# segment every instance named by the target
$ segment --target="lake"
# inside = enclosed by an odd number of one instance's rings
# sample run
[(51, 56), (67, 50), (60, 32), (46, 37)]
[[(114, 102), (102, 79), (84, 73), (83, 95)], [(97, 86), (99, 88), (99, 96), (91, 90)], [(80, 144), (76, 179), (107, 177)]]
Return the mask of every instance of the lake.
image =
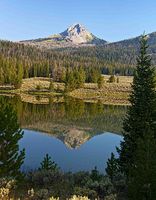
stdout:
[(63, 171), (70, 171), (74, 172), (82, 170), (91, 170), (96, 166), (103, 173), (106, 166), (106, 162), (112, 152), (116, 153), (116, 146), (119, 146), (120, 142), (122, 139), (121, 133), (122, 129), (122, 122), (126, 112), (127, 108), (126, 106), (122, 106), (104, 105), (99, 102), (89, 102), (71, 98), (63, 97), (51, 98), (35, 96), (35, 100), (26, 100), (18, 96), (10, 97), (1, 96), (0, 99), (6, 103), (11, 103), (17, 112), (19, 122), (24, 132), (24, 136), (19, 143), (20, 149), (25, 148), (26, 152), (26, 156), (24, 164), (21, 168), (25, 171), (38, 168), (44, 156), (48, 153)]

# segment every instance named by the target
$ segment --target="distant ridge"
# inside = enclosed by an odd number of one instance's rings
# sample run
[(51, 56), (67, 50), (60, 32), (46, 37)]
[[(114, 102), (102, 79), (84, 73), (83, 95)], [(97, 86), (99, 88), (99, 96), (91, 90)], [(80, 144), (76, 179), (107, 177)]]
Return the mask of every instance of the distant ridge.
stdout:
[(58, 34), (53, 35), (43, 38), (32, 40), (21, 41), (21, 43), (36, 45), (36, 46), (48, 48), (56, 47), (60, 47), (85, 46), (89, 46), (102, 45), (107, 43), (108, 42), (95, 36), (91, 33), (82, 25), (78, 23), (71, 26), (64, 31)]

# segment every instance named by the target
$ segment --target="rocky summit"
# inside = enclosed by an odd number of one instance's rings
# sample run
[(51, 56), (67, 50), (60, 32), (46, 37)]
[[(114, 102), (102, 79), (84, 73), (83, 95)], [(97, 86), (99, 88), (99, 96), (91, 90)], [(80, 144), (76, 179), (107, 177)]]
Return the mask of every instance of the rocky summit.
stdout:
[(50, 37), (41, 38), (33, 40), (21, 41), (21, 43), (29, 44), (31, 45), (35, 45), (39, 47), (50, 48), (57, 48), (77, 46), (89, 46), (102, 45), (107, 43), (108, 42), (95, 36), (91, 33), (82, 25), (78, 23), (73, 25), (68, 28), (63, 32), (62, 32), (58, 34), (48, 36)]
[(65, 31), (61, 33), (60, 34), (61, 38), (67, 41), (69, 41), (75, 44), (79, 44), (94, 43), (94, 40), (97, 39), (93, 34), (88, 31), (85, 27), (79, 24), (73, 24), (75, 25), (71, 26)]

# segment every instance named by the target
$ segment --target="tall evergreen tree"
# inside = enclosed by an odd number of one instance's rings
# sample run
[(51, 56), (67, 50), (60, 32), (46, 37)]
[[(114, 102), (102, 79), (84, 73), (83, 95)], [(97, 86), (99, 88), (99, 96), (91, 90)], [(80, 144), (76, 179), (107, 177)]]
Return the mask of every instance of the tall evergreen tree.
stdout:
[(21, 87), (23, 76), (23, 67), (21, 63), (17, 63), (16, 68), (17, 72), (16, 73), (16, 77), (14, 77), (14, 85), (16, 89), (17, 87), (17, 89)]
[(86, 79), (86, 75), (84, 70), (81, 66), (78, 71), (79, 71), (79, 85), (77, 86), (82, 87), (83, 87)]
[(21, 150), (19, 153), (19, 143), (18, 145), (19, 140), (23, 137), (23, 133), (19, 127), (19, 125), (17, 121), (17, 115), (15, 111), (13, 109), (11, 105), (5, 105), (5, 104), (1, 102), (0, 105), (0, 177), (12, 177), (18, 180), (18, 179), (22, 178), (22, 174), (20, 170), (21, 166), (23, 163), (25, 156), (25, 150)]
[(122, 172), (124, 172), (128, 178), (129, 171), (134, 165), (134, 159), (135, 151), (137, 147), (137, 140), (150, 132), (148, 131), (150, 130), (154, 133), (156, 138), (156, 97), (155, 84), (154, 75), (155, 77), (154, 69), (151, 65), (151, 57), (148, 55), (147, 50), (148, 48), (146, 35), (143, 35), (141, 39), (140, 46), (141, 44), (140, 50), (140, 54), (137, 59), (137, 66), (132, 86), (132, 93), (129, 100), (131, 104), (128, 111), (127, 115), (124, 121), (124, 127), (123, 125), (124, 133), (123, 131), (124, 139), (122, 143), (121, 141), (121, 146), (118, 150), (120, 156), (119, 160)]
[(113, 153), (111, 153), (111, 157), (112, 158), (108, 159), (107, 164), (106, 170), (105, 168), (107, 174), (111, 180), (112, 183), (114, 180), (114, 179), (118, 173), (119, 172), (118, 165), (118, 160)]
[(90, 72), (89, 82), (96, 83), (97, 83), (99, 78), (101, 75), (100, 70), (95, 68), (96, 69), (92, 68)]
[(138, 139), (137, 143), (137, 147), (135, 151), (134, 160), (134, 164), (132, 168), (130, 169), (129, 174), (128, 188), (129, 198), (133, 200), (155, 200), (156, 196), (156, 155), (155, 157), (156, 151), (156, 140), (152, 131), (151, 132), (147, 132), (143, 137)]
[(4, 73), (2, 67), (0, 67), (0, 83), (1, 85), (4, 84)]

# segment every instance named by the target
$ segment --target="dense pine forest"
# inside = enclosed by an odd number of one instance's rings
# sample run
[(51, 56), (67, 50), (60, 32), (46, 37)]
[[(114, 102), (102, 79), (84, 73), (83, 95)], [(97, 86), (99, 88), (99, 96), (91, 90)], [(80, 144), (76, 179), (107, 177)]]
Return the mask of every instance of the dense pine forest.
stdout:
[(20, 84), (22, 78), (37, 77), (48, 77), (50, 76), (55, 77), (55, 81), (64, 81), (67, 69), (67, 68), (74, 69), (81, 67), (85, 72), (86, 76), (85, 78), (87, 82), (91, 81), (96, 82), (96, 80), (92, 80), (91, 76), (94, 74), (103, 73), (108, 74), (133, 75), (133, 67), (135, 63), (135, 55), (136, 51), (132, 48), (127, 49), (126, 47), (121, 50), (120, 46), (116, 47), (115, 48), (113, 44), (111, 45), (100, 47), (92, 47), (72, 48), (51, 50), (39, 49), (35, 47), (29, 46), (23, 44), (10, 42), (6, 41), (0, 41), (0, 84), (8, 83), (13, 83), (17, 88)]
[[(89, 47), (66, 48), (52, 49), (45, 49), (23, 44), (6, 41), (0, 41), (0, 84), (13, 84), (17, 89), (21, 84), (22, 78), (37, 77), (52, 77), (56, 81), (63, 82), (67, 82), (66, 77), (71, 75), (73, 79), (73, 77), (84, 77), (79, 81), (86, 82), (98, 82), (99, 76), (101, 73), (106, 74), (133, 75), (134, 70), (136, 62), (136, 58), (138, 54), (139, 50), (139, 38), (134, 39), (122, 41), (123, 42), (113, 43), (101, 46)], [(149, 52), (152, 56), (153, 64), (156, 64), (155, 48), (154, 42), (150, 47)], [(79, 75), (79, 68), (81, 68)], [(148, 41), (152, 44), (151, 40)]]
[(97, 74), (92, 72), (98, 71), (98, 75), (103, 65), (102, 61), (95, 60), (95, 62), (93, 58), (87, 58), (79, 56), (75, 56), (71, 55), (67, 52), (59, 52), (54, 50), (48, 51), (35, 48), (36, 47), (26, 46), (22, 44), (4, 41), (0, 41), (0, 80), (1, 84), (7, 83), (8, 84), (10, 83), (18, 86), (23, 78), (36, 77), (54, 77), (54, 81), (60, 81), (64, 82), (66, 74), (67, 70), (65, 69), (75, 69), (80, 67), (84, 69), (88, 75), (88, 81), (91, 74)]

